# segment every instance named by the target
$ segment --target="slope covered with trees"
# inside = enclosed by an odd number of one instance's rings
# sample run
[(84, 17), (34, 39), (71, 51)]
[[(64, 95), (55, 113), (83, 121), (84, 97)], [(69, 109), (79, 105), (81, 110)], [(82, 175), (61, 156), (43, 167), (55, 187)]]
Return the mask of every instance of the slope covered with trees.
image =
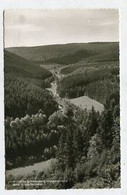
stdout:
[(27, 61), (20, 57), (5, 50), (4, 55), (4, 59), (5, 81), (5, 116), (15, 117), (13, 118), (24, 116), (27, 114), (35, 114), (37, 113), (39, 109), (43, 109), (49, 115), (53, 113), (57, 108), (57, 104), (49, 92), (44, 89), (46, 86), (50, 86), (48, 80), (50, 80), (52, 75), (49, 71), (41, 67), (39, 67), (32, 63)]
[(69, 74), (61, 80), (59, 81), (57, 90), (59, 94), (61, 97), (74, 98), (86, 95), (102, 103), (103, 104), (105, 104), (107, 99), (110, 95), (119, 91), (119, 68), (118, 66), (115, 66), (111, 67), (105, 67), (93, 68), (93, 67), (83, 70), (79, 72), (77, 71), (72, 74)]
[[(49, 171), (43, 171), (39, 173), (35, 172), (22, 179), (29, 178), (35, 181), (46, 180), (40, 184), (42, 185), (23, 186), (20, 188), (51, 189), (88, 188), (116, 188), (120, 187), (120, 136), (119, 113), (119, 102), (113, 101), (114, 97), (111, 97), (107, 103), (104, 111), (101, 115), (92, 108), (91, 112), (84, 111), (79, 109), (74, 110), (69, 104), (62, 114), (60, 110), (54, 113), (46, 120), (46, 115), (39, 113), (36, 115), (28, 116), (28, 115), (23, 118), (12, 121), (8, 118), (6, 121), (6, 140), (6, 152), (9, 152), (8, 159), (8, 166), (12, 163), (15, 165), (22, 163), (22, 159), (25, 155), (31, 159), (31, 163), (35, 159), (39, 159), (41, 160), (55, 157), (58, 161), (50, 167)], [(8, 177), (6, 181), (7, 186), (12, 189), (13, 187), (10, 183), (10, 177)], [(20, 177), (13, 177), (12, 175), (11, 180), (20, 180)], [(54, 180), (58, 181), (60, 182), (47, 182)], [(11, 160), (15, 158), (15, 162)]]
[(6, 131), (5, 133), (6, 137), (6, 167), (9, 168), (17, 167), (25, 165), (33, 162), (46, 160), (55, 156), (56, 151), (59, 137), (59, 132), (50, 128), (46, 125), (47, 123), (47, 117), (41, 110), (36, 114), (31, 116), (27, 115), (19, 119), (18, 117), (14, 119), (7, 117), (5, 121)]
[(117, 42), (106, 42), (108, 43), (102, 42), (98, 42), (96, 43), (74, 43), (70, 44), (50, 45), (46, 46), (30, 47), (21, 47), (11, 48), (7, 48), (7, 50), (28, 60), (40, 63), (54, 63), (54, 62), (58, 64), (69, 64), (74, 63), (83, 59), (88, 59), (93, 60), (91, 59), (102, 61), (117, 61), (119, 57), (119, 43)]
[(5, 73), (13, 73), (15, 76), (29, 78), (33, 78), (45, 80), (47, 78), (52, 76), (50, 72), (48, 70), (41, 67), (37, 66), (32, 62), (30, 62), (14, 54), (9, 52), (6, 49), (4, 52), (4, 69)]
[(5, 77), (5, 116), (15, 117), (13, 118), (24, 116), (27, 114), (35, 114), (37, 113), (39, 109), (43, 109), (45, 113), (49, 115), (53, 113), (56, 109), (57, 111), (57, 104), (54, 99), (49, 92), (44, 89), (43, 89), (32, 83), (20, 78), (14, 77), (14, 75), (8, 74), (6, 74)]
[[(73, 44), (25, 48), (13, 48), (7, 49), (16, 54), (5, 52), (5, 139), (6, 161), (6, 169), (11, 169), (16, 167), (29, 165), (40, 161), (44, 161), (48, 159), (55, 158), (55, 164), (50, 165), (48, 171), (44, 170), (39, 172), (34, 171), (30, 175), (17, 177), (13, 176), (6, 177), (6, 189), (16, 189), (59, 189), (82, 188), (116, 188), (120, 187), (120, 135), (119, 80), (118, 53), (118, 43), (89, 43), (87, 44)], [(36, 63), (44, 63), (59, 63), (63, 65), (73, 63), (75, 68), (65, 69), (66, 76), (61, 79), (56, 78), (58, 86), (57, 90), (60, 96), (70, 98), (79, 97), (85, 94), (103, 103), (104, 109), (101, 114), (93, 108), (89, 111), (70, 105), (69, 100), (61, 109), (52, 94), (44, 88), (53, 80), (49, 71), (39, 67)], [(21, 181), (26, 181), (31, 180), (36, 182), (43, 181), (40, 185), (30, 185), (14, 186), (12, 181)], [(78, 61), (88, 62), (85, 67), (83, 63), (78, 69)]]

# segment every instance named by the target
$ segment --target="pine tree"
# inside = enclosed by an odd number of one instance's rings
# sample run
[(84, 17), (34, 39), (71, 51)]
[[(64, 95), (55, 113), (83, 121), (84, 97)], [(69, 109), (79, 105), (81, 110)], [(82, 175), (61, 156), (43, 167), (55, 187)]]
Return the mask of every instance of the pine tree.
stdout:
[(94, 109), (94, 107), (92, 107), (92, 109), (88, 116), (86, 124), (86, 126), (89, 132), (89, 136), (91, 137), (92, 136), (96, 133), (98, 127), (98, 123), (97, 114)]
[(101, 137), (103, 143), (106, 148), (111, 148), (112, 143), (113, 139), (112, 131), (113, 121), (113, 115), (111, 110), (110, 109), (106, 109), (103, 113), (100, 124), (99, 130), (98, 132), (100, 133)]
[(75, 164), (74, 160), (75, 162), (74, 155), (73, 145), (73, 141), (74, 131), (73, 133), (74, 130), (72, 126), (73, 125), (69, 125), (68, 127), (66, 141), (67, 144), (66, 149), (67, 153), (66, 160), (67, 167), (70, 168), (68, 167), (73, 168), (74, 166), (74, 162)]

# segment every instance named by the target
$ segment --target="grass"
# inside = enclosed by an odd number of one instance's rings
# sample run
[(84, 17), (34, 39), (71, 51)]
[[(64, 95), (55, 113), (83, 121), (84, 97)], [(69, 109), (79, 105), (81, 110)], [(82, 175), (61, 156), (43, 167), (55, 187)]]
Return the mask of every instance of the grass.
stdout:
[(100, 112), (100, 113), (104, 110), (104, 106), (100, 103), (95, 100), (92, 99), (86, 96), (82, 96), (82, 97), (75, 98), (73, 99), (69, 99), (70, 102), (75, 105), (83, 109), (87, 109), (89, 112), (92, 108), (93, 106), (95, 110)]
[(35, 164), (24, 167), (14, 168), (16, 169), (8, 170), (6, 172), (6, 177), (9, 177), (11, 174), (13, 177), (20, 176), (25, 176), (30, 174), (34, 171), (38, 172), (45, 171), (50, 168), (51, 164), (56, 162), (56, 159), (50, 159), (50, 160), (39, 162), (40, 163), (35, 163)]

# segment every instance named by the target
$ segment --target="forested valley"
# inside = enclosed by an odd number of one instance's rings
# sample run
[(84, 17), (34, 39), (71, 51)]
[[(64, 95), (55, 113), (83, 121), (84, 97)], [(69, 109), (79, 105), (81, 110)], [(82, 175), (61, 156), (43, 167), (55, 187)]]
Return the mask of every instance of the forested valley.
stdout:
[[(59, 82), (57, 90), (61, 97), (74, 98), (79, 97), (85, 95), (87, 95), (93, 99), (95, 99), (103, 104), (105, 104), (108, 97), (114, 93), (120, 92), (119, 91), (119, 68), (117, 64), (113, 65), (115, 66), (109, 67), (110, 66), (105, 67), (103, 66), (98, 68), (98, 67), (95, 66), (93, 67), (83, 69), (82, 67), (80, 72), (76, 71), (73, 74), (73, 71), (69, 74), (63, 79)], [(102, 63), (101, 63), (102, 65), (104, 64)]]
[[(5, 84), (5, 139), (6, 161), (6, 171), (16, 168), (28, 166), (38, 162), (46, 161), (51, 159), (55, 159), (57, 163), (52, 163), (48, 169), (37, 171), (36, 170), (27, 175), (22, 175), (14, 176), (13, 174), (6, 177), (6, 189), (14, 189), (13, 181), (27, 180), (42, 181), (41, 185), (26, 186), (28, 185), (17, 186), (17, 189), (59, 189), (82, 188), (86, 189), (93, 188), (120, 188), (120, 117), (119, 94), (119, 66), (118, 57), (114, 50), (112, 58), (108, 54), (116, 47), (116, 42), (111, 48), (111, 42), (109, 46), (105, 44), (104, 50), (100, 55), (101, 57), (97, 56), (97, 52), (92, 51), (92, 57), (90, 52), (78, 54), (79, 58), (76, 57), (77, 53), (80, 52), (83, 47), (87, 48), (87, 46), (80, 45), (79, 49), (77, 52), (78, 45), (74, 50), (74, 46), (67, 46), (67, 50), (71, 52), (66, 55), (66, 49), (60, 45), (60, 49), (65, 50), (65, 54), (54, 58), (52, 45), (50, 51), (47, 45), (45, 50), (43, 49), (42, 55), (48, 56), (45, 61), (46, 64), (44, 69), (37, 64), (33, 59), (34, 55), (26, 55), (30, 52), (23, 52), (23, 48), (19, 48), (20, 57), (16, 52), (15, 54), (5, 50)], [(46, 67), (52, 63), (56, 63), (60, 63), (61, 69), (61, 73), (65, 77), (56, 80), (58, 93), (61, 98), (76, 98), (86, 95), (100, 102), (104, 105), (104, 109), (101, 113), (97, 111), (92, 107), (90, 111), (75, 106), (68, 102), (61, 108), (56, 98), (51, 92), (47, 90), (51, 85), (55, 78)], [(95, 43), (95, 46), (88, 45), (89, 49), (93, 47), (101, 51), (103, 45)], [(63, 59), (69, 55), (69, 64)], [(41, 56), (41, 53), (35, 51), (35, 59), (37, 59), (36, 55)], [(55, 49), (59, 52), (59, 47), (55, 45)], [(49, 52), (47, 52), (47, 48), (52, 54), (50, 58)], [(34, 48), (40, 52), (40, 48)], [(28, 59), (25, 58), (22, 54), (22, 52)], [(95, 55), (98, 58), (94, 61)], [(56, 72), (57, 68), (52, 71)], [(108, 59), (106, 62), (106, 54)], [(15, 52), (13, 47), (12, 52)], [(70, 51), (71, 47), (73, 52)], [(104, 58), (102, 55), (104, 52)], [(66, 63), (67, 67), (64, 67)], [(109, 52), (109, 47), (111, 51)]]

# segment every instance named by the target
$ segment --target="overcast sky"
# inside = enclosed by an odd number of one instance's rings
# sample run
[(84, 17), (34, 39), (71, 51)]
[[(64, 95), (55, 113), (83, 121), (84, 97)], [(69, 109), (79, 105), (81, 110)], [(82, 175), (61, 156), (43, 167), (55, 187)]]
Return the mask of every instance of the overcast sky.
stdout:
[(4, 15), (5, 17), (4, 21), (5, 33), (5, 47), (22, 46), (26, 46), (47, 45), (54, 44), (73, 43), (103, 41), (119, 41), (119, 26), (118, 28), (119, 23), (118, 10), (108, 9), (109, 10), (104, 9), (92, 10), (86, 10), (6, 10)]

